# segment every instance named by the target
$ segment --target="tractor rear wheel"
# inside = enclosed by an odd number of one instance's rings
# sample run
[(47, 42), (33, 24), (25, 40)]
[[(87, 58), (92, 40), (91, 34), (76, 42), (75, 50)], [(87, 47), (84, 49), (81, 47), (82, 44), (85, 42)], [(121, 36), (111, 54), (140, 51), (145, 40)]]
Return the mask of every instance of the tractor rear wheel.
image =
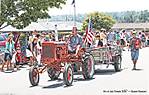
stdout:
[(116, 72), (120, 71), (121, 69), (121, 63), (122, 59), (121, 55), (119, 55), (115, 57), (115, 61), (114, 66)]
[(89, 79), (93, 78), (94, 73), (95, 69), (94, 63), (94, 59), (92, 55), (87, 55), (85, 58), (83, 63), (82, 64), (82, 70), (84, 79)]

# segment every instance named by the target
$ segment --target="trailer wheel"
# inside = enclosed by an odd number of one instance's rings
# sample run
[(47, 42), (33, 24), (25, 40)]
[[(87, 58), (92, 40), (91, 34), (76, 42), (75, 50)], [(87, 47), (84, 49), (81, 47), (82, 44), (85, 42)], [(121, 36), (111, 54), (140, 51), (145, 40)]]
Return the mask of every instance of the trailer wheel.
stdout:
[(94, 59), (92, 55), (87, 55), (84, 60), (84, 61), (82, 65), (82, 70), (84, 79), (89, 79), (93, 78), (94, 73), (95, 69), (94, 63)]
[(67, 87), (68, 86), (72, 85), (73, 79), (73, 72), (72, 68), (70, 64), (66, 64), (64, 68), (63, 77), (64, 83)]
[(33, 67), (30, 68), (29, 72), (29, 76), (30, 82), (32, 86), (37, 86), (39, 82), (39, 73), (37, 68), (33, 66)]
[(116, 72), (120, 71), (121, 69), (121, 63), (122, 59), (121, 55), (117, 55), (119, 56), (115, 56), (115, 60), (114, 67)]
[(59, 75), (60, 75), (60, 71), (56, 71), (55, 69), (51, 68), (47, 68), (47, 70), (48, 76), (52, 79), (50, 80), (54, 80), (58, 79)]

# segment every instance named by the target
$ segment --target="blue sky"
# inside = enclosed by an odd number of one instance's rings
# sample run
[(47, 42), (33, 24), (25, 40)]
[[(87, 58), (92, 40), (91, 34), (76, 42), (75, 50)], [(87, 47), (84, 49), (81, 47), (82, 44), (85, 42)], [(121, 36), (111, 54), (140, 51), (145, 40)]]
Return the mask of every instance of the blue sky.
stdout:
[[(129, 11), (134, 10), (138, 11), (147, 9), (148, 11), (149, 9), (149, 0), (76, 0), (76, 10), (77, 14), (80, 13), (87, 13), (95, 11), (104, 12), (114, 12), (127, 11), (127, 10)], [(49, 9), (49, 14), (52, 15), (56, 15), (69, 14), (73, 14), (73, 6), (71, 4), (73, 0), (67, 0), (66, 5), (64, 5), (63, 4), (62, 9)]]

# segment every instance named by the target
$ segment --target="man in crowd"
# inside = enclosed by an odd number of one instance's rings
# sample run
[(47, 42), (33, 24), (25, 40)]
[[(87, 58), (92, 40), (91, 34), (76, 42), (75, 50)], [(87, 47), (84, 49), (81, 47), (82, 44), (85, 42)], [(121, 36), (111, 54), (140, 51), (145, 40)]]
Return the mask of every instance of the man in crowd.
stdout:
[(139, 50), (141, 47), (141, 41), (136, 35), (137, 33), (134, 29), (132, 32), (132, 38), (130, 40), (130, 46), (131, 54), (131, 58), (133, 62), (133, 69), (131, 70), (136, 70), (136, 65), (139, 55)]
[(115, 36), (115, 35), (113, 31), (109, 31), (109, 32), (107, 36), (108, 44), (113, 45), (114, 44)]
[(145, 47), (146, 45), (146, 36), (143, 30), (141, 34), (141, 39), (142, 47)]
[(123, 30), (120, 32), (121, 36), (120, 34), (121, 41), (120, 39), (121, 43), (121, 46), (123, 50), (124, 51), (125, 51), (124, 47), (126, 46), (126, 32), (127, 31)]

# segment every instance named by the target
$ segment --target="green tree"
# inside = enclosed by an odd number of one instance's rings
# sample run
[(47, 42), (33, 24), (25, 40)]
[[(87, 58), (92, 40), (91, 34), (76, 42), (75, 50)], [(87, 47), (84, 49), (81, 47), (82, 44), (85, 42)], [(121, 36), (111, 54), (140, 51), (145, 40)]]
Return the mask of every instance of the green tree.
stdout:
[[(66, 3), (66, 0), (1, 0), (1, 4), (0, 17), (0, 29), (1, 29), (9, 25), (11, 25), (19, 29), (21, 29), (27, 26), (32, 22), (36, 22), (39, 18), (41, 19), (45, 18), (49, 18), (50, 17), (48, 13), (48, 8), (62, 8), (61, 5)], [(4, 24), (5, 22), (5, 26)]]
[(131, 11), (119, 12), (107, 13), (110, 15), (115, 19), (116, 19), (117, 22), (124, 23), (134, 23), (143, 22), (141, 23), (149, 22), (149, 11), (148, 10), (144, 10), (142, 11)]
[(115, 21), (112, 17), (107, 15), (103, 13), (95, 12), (89, 14), (88, 15), (85, 19), (83, 23), (83, 25), (82, 29), (85, 30), (87, 27), (89, 20), (90, 16), (93, 24), (93, 28), (97, 30), (101, 30), (99, 29), (104, 28), (107, 30), (108, 30), (112, 27), (115, 22)]
[(140, 13), (140, 17), (139, 15), (140, 22), (149, 22), (149, 11), (147, 10), (142, 11)]

